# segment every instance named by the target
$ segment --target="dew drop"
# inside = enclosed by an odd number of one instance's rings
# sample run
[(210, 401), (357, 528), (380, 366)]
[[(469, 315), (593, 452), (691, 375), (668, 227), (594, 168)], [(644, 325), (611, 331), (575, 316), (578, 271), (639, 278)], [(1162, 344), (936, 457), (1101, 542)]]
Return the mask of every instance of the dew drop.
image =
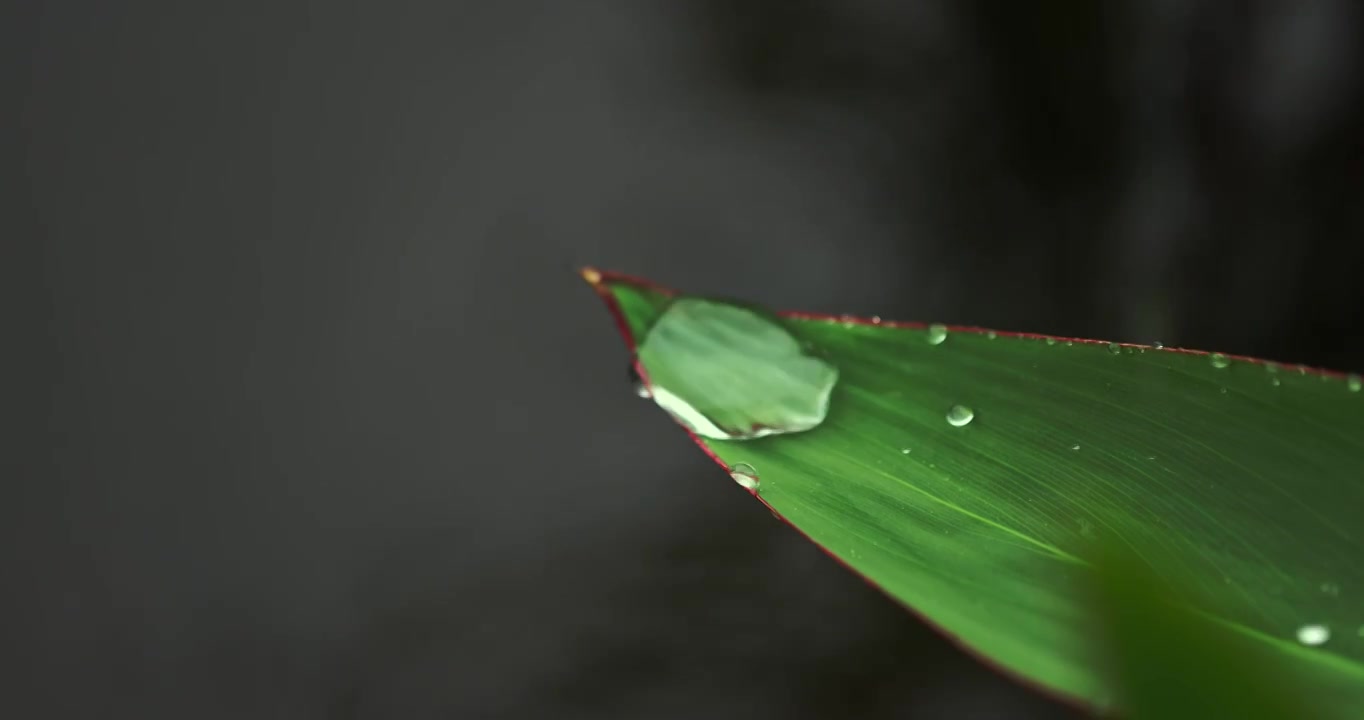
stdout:
[(1221, 353), (1212, 353), (1209, 357), (1211, 365), (1215, 368), (1221, 369), (1226, 368), (1230, 365), (1230, 361), (1227, 356)]
[(907, 455), (912, 453), (912, 448), (902, 448), (900, 451), (902, 454)]
[(1081, 446), (1078, 444), (1074, 444), (1071, 446), (1071, 450), (1076, 451), (1080, 450)]
[(1347, 383), (1348, 389), (1352, 392), (1360, 392), (1364, 387), (1364, 378), (1357, 374), (1352, 374), (1347, 377)]
[(1271, 377), (1271, 384), (1276, 387), (1280, 386), (1282, 381), (1277, 377)]
[(1052, 337), (1048, 337), (1044, 339), (1048, 346), (1056, 346), (1057, 342), (1056, 338)]
[(936, 323), (929, 326), (927, 339), (930, 345), (938, 345), (944, 342), (948, 334), (948, 329), (945, 325)]
[(1297, 640), (1304, 645), (1317, 646), (1324, 644), (1330, 637), (1330, 633), (1329, 628), (1324, 625), (1318, 624), (1309, 624), (1299, 627), (1296, 633)]
[(1161, 341), (1157, 340), (1153, 342), (1153, 347), (1156, 349), (1162, 349), (1166, 346)]
[(882, 323), (882, 318), (877, 315), (873, 315), (870, 319), (872, 324), (876, 324), (878, 325)]
[(996, 339), (998, 336), (997, 332), (993, 331), (987, 331), (986, 337), (991, 340)]
[(1229, 390), (1225, 387), (1221, 387), (1219, 390), (1220, 394), (1227, 394)]
[(1110, 342), (1107, 347), (1109, 353), (1116, 355), (1121, 354), (1122, 350), (1121, 346), (1116, 343)]
[(961, 427), (970, 423), (974, 418), (974, 413), (972, 409), (966, 406), (960, 405), (954, 405), (948, 412), (946, 416), (948, 423), (955, 427)]
[(1334, 597), (1339, 596), (1340, 592), (1340, 586), (1331, 582), (1325, 582), (1320, 585), (1321, 592), (1327, 595)]
[(759, 486), (759, 477), (754, 467), (750, 464), (741, 462), (730, 466), (729, 471), (732, 478), (742, 487), (751, 492), (757, 493)]
[(1068, 347), (1073, 346), (1073, 341), (1066, 341), (1064, 345)]

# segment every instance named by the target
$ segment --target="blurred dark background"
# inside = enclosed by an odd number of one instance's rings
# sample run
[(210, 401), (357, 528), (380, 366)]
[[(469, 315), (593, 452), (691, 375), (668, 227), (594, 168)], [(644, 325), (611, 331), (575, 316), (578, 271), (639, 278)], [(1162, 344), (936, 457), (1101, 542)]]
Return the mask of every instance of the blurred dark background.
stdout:
[(573, 271), (589, 262), (684, 288), (794, 308), (1189, 346), (1362, 371), (1364, 288), (1364, 14), (1352, 0), (1280, 2), (779, 0), (312, 3), (13, 2), (3, 12), (8, 170), (17, 171), (5, 217), (14, 322), (32, 370), (9, 373), (21, 429), (9, 437), (0, 715), (11, 717), (344, 718), (1056, 718), (1075, 712), (992, 673), (839, 567), (748, 499), (659, 412), (630, 394), (624, 350), (601, 306)]

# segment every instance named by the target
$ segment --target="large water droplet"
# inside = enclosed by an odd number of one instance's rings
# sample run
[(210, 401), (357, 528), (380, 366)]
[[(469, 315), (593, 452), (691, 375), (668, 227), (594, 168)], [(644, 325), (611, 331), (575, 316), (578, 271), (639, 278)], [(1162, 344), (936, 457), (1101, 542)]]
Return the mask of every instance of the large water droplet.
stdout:
[(935, 323), (929, 326), (927, 339), (929, 344), (934, 345), (938, 345), (945, 341), (949, 333), (948, 328), (944, 325)]
[(1348, 389), (1352, 392), (1360, 392), (1364, 387), (1364, 378), (1357, 374), (1352, 374), (1347, 377), (1347, 383)]
[(1212, 353), (1209, 357), (1212, 366), (1219, 369), (1226, 368), (1230, 365), (1230, 361), (1227, 356), (1221, 353)]
[(755, 468), (751, 464), (739, 462), (729, 467), (729, 471), (732, 478), (742, 487), (751, 492), (757, 492), (759, 487), (759, 477)]
[(1107, 347), (1110, 353), (1116, 355), (1121, 354), (1122, 350), (1121, 346), (1116, 343), (1110, 342)]
[(972, 409), (966, 406), (960, 405), (954, 405), (949, 410), (946, 416), (948, 423), (955, 427), (961, 427), (970, 423), (974, 418), (974, 413)]
[(1299, 627), (1296, 633), (1297, 640), (1304, 645), (1315, 646), (1321, 645), (1328, 641), (1330, 637), (1330, 632), (1327, 626), (1319, 624), (1309, 624)]
[(758, 308), (723, 301), (698, 298), (679, 298), (668, 306), (640, 342), (637, 357), (649, 378), (654, 402), (697, 435), (714, 439), (741, 440), (814, 429), (826, 418), (832, 391), (838, 379), (838, 368), (816, 356), (793, 336), (780, 319)]

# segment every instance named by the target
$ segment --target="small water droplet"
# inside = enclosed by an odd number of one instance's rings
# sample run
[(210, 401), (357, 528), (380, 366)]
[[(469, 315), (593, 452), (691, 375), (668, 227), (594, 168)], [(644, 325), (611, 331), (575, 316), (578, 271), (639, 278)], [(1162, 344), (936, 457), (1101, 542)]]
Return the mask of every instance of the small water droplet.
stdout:
[(759, 486), (759, 477), (755, 468), (751, 464), (741, 462), (730, 466), (729, 471), (732, 478), (742, 487), (751, 492), (757, 493)]
[(1157, 340), (1153, 342), (1153, 347), (1156, 349), (1162, 349), (1166, 346), (1161, 341)]
[(902, 448), (900, 452), (903, 454), (907, 455), (912, 453), (912, 448)]
[(1221, 369), (1226, 368), (1230, 365), (1230, 361), (1227, 356), (1221, 353), (1212, 353), (1209, 357), (1211, 365), (1215, 368)]
[(873, 315), (870, 319), (873, 324), (882, 324), (882, 318), (878, 315)]
[(1348, 389), (1352, 392), (1360, 392), (1364, 387), (1364, 378), (1357, 374), (1352, 374), (1347, 377), (1347, 383)]
[(1278, 373), (1280, 369), (1280, 365), (1275, 362), (1266, 362), (1264, 366), (1267, 373)]
[(987, 338), (992, 340), (997, 338), (998, 336), (997, 332), (993, 331), (989, 331), (985, 334)]
[(1327, 595), (1334, 597), (1340, 595), (1340, 586), (1331, 582), (1325, 582), (1320, 585), (1321, 592)]
[(1057, 344), (1056, 338), (1051, 337), (1045, 338), (1046, 345), (1053, 346)]
[(1330, 639), (1330, 629), (1324, 625), (1318, 624), (1309, 624), (1299, 627), (1296, 633), (1297, 640), (1304, 645), (1315, 646), (1321, 645)]
[(1220, 387), (1219, 390), (1220, 394), (1227, 394), (1229, 390), (1225, 387)]
[(1308, 372), (1308, 366), (1304, 364), (1300, 364), (1296, 366), (1297, 373), (1301, 375), (1306, 375)]
[(635, 395), (641, 398), (650, 398), (652, 395), (646, 384), (641, 377), (635, 365), (632, 362), (628, 367), (628, 376), (632, 386)]
[(1081, 448), (1080, 444), (1074, 444), (1071, 446), (1071, 450), (1076, 451), (1080, 450)]
[(1122, 350), (1121, 346), (1116, 343), (1110, 342), (1107, 347), (1109, 353), (1116, 355), (1121, 354)]
[(938, 345), (944, 342), (948, 335), (948, 329), (945, 325), (936, 323), (929, 326), (927, 339), (930, 345)]
[(1281, 386), (1281, 380), (1277, 377), (1271, 377), (1271, 384), (1276, 387)]
[(1069, 347), (1074, 345), (1073, 341), (1066, 341), (1064, 345)]
[(946, 416), (947, 421), (954, 427), (961, 427), (970, 423), (974, 418), (974, 413), (972, 409), (966, 406), (960, 405), (954, 405), (948, 412)]

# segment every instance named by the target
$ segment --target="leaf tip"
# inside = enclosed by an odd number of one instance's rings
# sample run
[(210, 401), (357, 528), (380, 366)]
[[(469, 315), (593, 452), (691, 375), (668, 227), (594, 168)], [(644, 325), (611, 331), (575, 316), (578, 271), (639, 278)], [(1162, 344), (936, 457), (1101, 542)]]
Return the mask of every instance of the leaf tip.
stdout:
[(594, 287), (599, 286), (603, 279), (600, 271), (592, 267), (588, 266), (580, 269), (579, 273), (586, 282)]

